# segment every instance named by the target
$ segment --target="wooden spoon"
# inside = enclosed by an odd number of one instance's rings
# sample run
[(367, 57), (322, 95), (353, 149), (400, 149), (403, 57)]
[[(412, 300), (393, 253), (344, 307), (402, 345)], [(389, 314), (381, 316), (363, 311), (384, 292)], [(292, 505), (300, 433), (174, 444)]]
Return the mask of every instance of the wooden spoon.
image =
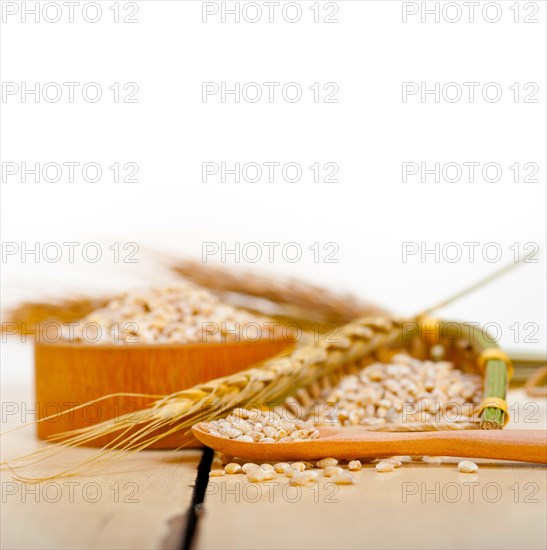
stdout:
[(547, 464), (547, 430), (484, 430), (409, 432), (372, 432), (357, 428), (319, 428), (320, 435), (318, 439), (298, 442), (262, 444), (237, 441), (214, 436), (202, 430), (199, 423), (192, 427), (193, 435), (205, 445), (225, 454), (247, 459), (275, 461), (290, 460), (309, 460), (331, 457), (341, 459), (406, 455), (417, 456), (441, 456), (482, 458), (523, 461)]

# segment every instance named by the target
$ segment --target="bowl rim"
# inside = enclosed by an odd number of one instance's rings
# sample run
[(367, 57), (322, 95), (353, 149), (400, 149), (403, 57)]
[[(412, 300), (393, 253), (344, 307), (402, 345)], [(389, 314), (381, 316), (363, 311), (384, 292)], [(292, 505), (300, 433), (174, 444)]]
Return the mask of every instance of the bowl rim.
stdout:
[(97, 343), (64, 341), (62, 340), (54, 342), (42, 341), (34, 341), (34, 348), (59, 348), (82, 349), (107, 350), (136, 350), (140, 349), (153, 350), (162, 350), (183, 349), (188, 350), (193, 348), (198, 349), (218, 347), (219, 348), (233, 346), (237, 347), (279, 344), (284, 344), (288, 347), (297, 343), (294, 341), (279, 338), (277, 339), (263, 339), (255, 341), (247, 341), (247, 340), (236, 342), (231, 341), (223, 342), (204, 342), (180, 343), (162, 343), (158, 344), (132, 343), (109, 343), (103, 344)]

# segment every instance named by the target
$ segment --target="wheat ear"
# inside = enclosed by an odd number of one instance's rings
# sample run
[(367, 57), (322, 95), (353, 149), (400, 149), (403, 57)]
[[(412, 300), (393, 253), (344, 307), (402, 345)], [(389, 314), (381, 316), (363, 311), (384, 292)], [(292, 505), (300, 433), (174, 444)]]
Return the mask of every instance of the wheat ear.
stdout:
[[(237, 307), (242, 307), (273, 316), (287, 317), (304, 321), (327, 322), (342, 324), (364, 317), (385, 315), (386, 311), (378, 306), (363, 301), (357, 297), (349, 294), (343, 295), (298, 279), (274, 277), (259, 273), (234, 270), (191, 260), (172, 261), (172, 270), (179, 275), (217, 294), (225, 301)], [(267, 300), (276, 305), (278, 309), (265, 311), (258, 300)]]
[[(401, 340), (402, 321), (389, 318), (379, 317), (360, 319), (344, 326), (326, 341), (291, 349), (246, 370), (180, 391), (158, 400), (149, 408), (92, 426), (58, 434), (52, 438), (55, 447), (49, 449), (51, 455), (59, 453), (59, 448), (76, 447), (106, 435), (118, 434), (115, 439), (86, 459), (72, 467), (49, 477), (37, 478), (16, 477), (20, 480), (34, 482), (71, 476), (98, 469), (125, 455), (127, 451), (135, 452), (144, 449), (160, 439), (176, 432), (188, 431), (195, 422), (217, 418), (239, 406), (272, 406), (281, 404), (285, 398), (301, 388), (349, 363), (357, 361), (379, 348)], [(45, 457), (42, 450), (4, 464), (11, 469), (13, 465), (25, 466)]]

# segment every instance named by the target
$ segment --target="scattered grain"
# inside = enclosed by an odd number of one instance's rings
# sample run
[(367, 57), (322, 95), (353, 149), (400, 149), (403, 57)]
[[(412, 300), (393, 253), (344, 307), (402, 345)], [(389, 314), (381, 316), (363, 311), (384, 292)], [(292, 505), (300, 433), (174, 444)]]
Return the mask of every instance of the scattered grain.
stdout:
[(225, 472), (228, 474), (236, 474), (242, 471), (242, 468), (240, 464), (234, 463), (228, 463), (224, 468)]
[(306, 469), (306, 465), (302, 462), (295, 462), (291, 464), (291, 468), (292, 468), (298, 471), (298, 472), (302, 472)]
[(382, 473), (389, 472), (393, 472), (395, 468), (394, 464), (390, 462), (384, 461), (380, 461), (382, 462), (377, 463), (375, 467), (377, 471)]
[(305, 485), (311, 482), (316, 482), (319, 476), (318, 472), (309, 470), (311, 471), (305, 471), (298, 473), (294, 475), (289, 483), (292, 485)]
[(291, 464), (282, 462), (283, 463), (278, 463), (273, 466), (274, 469), (277, 473), (282, 474), (284, 473), (286, 469), (290, 467), (290, 465)]
[(244, 464), (243, 464), (242, 468), (241, 468), (244, 473), (248, 473), (251, 469), (256, 469), (260, 467), (257, 464), (253, 463), (246, 463)]
[(258, 468), (252, 468), (248, 470), (246, 474), (247, 476), (248, 481), (255, 483), (265, 481), (266, 477), (266, 472), (260, 468), (256, 467)]
[(325, 477), (332, 477), (336, 475), (337, 474), (342, 473), (344, 472), (343, 468), (342, 468), (338, 466), (327, 466), (322, 470)]
[(348, 463), (348, 470), (353, 471), (360, 471), (362, 466), (360, 461), (358, 460), (353, 460)]
[(477, 464), (471, 461), (465, 460), (458, 463), (458, 471), (464, 473), (475, 473), (477, 472), (479, 468)]
[(347, 485), (356, 483), (356, 478), (352, 475), (346, 472), (342, 472), (337, 474), (332, 477), (332, 479), (336, 485)]
[(328, 457), (330, 458), (324, 458), (316, 462), (318, 468), (325, 468), (331, 466), (335, 466), (338, 464), (338, 460), (334, 458)]

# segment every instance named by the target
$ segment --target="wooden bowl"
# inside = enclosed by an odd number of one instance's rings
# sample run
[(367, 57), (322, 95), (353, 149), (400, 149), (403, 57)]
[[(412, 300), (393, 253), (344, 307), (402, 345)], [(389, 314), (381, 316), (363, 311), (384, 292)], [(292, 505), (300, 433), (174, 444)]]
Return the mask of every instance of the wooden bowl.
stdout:
[[(282, 351), (291, 343), (286, 340), (273, 341), (210, 343), (178, 345), (97, 345), (66, 343), (35, 343), (35, 378), (37, 419), (44, 418), (109, 394), (120, 392), (159, 395), (167, 395), (213, 379), (229, 375), (247, 368)], [(66, 431), (89, 426), (149, 406), (154, 398), (132, 397), (113, 397), (37, 424), (38, 437), (44, 439), (51, 435)], [(183, 445), (202, 446), (190, 435), (185, 438), (182, 432), (165, 437), (150, 448), (176, 448)], [(103, 446), (113, 438), (109, 436), (94, 440), (90, 446)]]

